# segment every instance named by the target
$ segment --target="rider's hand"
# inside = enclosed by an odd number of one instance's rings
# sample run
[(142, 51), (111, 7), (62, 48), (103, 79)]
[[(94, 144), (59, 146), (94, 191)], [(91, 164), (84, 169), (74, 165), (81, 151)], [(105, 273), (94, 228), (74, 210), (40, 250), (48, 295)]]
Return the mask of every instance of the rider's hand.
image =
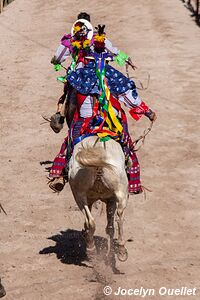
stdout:
[(146, 112), (145, 115), (146, 116), (148, 117), (150, 121), (154, 122), (157, 118), (157, 116), (155, 112), (153, 112), (150, 108), (149, 111)]
[(52, 60), (51, 58), (51, 63), (55, 65), (59, 63), (56, 58), (56, 56), (53, 56)]
[(134, 70), (138, 68), (133, 64), (133, 63), (130, 57), (129, 57), (127, 62), (133, 69)]

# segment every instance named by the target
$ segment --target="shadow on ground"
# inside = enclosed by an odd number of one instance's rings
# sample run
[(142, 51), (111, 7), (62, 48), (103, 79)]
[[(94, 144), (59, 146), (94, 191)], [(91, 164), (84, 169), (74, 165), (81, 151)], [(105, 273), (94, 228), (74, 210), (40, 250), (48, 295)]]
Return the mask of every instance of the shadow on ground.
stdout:
[[(68, 230), (62, 231), (58, 234), (57, 234), (47, 238), (57, 243), (53, 246), (47, 247), (39, 251), (39, 254), (56, 254), (57, 258), (64, 264), (72, 264), (92, 268), (94, 267), (95, 272), (95, 266), (94, 261), (101, 261), (103, 264), (111, 267), (113, 273), (118, 274), (123, 274), (116, 268), (116, 261), (114, 252), (107, 256), (108, 244), (108, 239), (98, 236), (94, 237), (96, 249), (97, 253), (91, 258), (93, 259), (87, 257), (86, 250), (86, 245), (82, 235), (82, 232), (77, 230), (67, 229)], [(89, 260), (93, 265), (88, 265)]]
[[(38, 253), (43, 254), (50, 254), (55, 253), (58, 259), (63, 263), (67, 264), (71, 264), (83, 266), (88, 266), (83, 262), (88, 260), (86, 253), (86, 245), (84, 240), (82, 236), (82, 232), (76, 230), (68, 229), (64, 231), (62, 231), (58, 234), (57, 234), (47, 238), (50, 240), (54, 240), (52, 241), (56, 242), (55, 246), (50, 246), (43, 249)], [(106, 253), (107, 247), (107, 239), (104, 238), (99, 236), (95, 236), (94, 239), (95, 239), (95, 243), (97, 250), (97, 254), (100, 253)]]

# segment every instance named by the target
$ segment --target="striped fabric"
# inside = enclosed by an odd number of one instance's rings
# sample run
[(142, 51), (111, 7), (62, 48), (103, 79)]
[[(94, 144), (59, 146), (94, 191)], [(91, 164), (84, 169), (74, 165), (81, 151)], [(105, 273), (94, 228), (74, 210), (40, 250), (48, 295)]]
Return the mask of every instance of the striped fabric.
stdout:
[(140, 166), (137, 157), (135, 153), (133, 153), (130, 155), (131, 161), (132, 159), (132, 164), (131, 168), (128, 169), (127, 172), (129, 184), (129, 193), (136, 193), (134, 194), (141, 193), (142, 191), (142, 190), (140, 178)]
[(49, 177), (52, 178), (54, 178), (62, 176), (62, 173), (66, 164), (66, 151), (68, 143), (66, 138), (61, 146), (60, 152), (58, 154), (55, 158), (53, 164), (49, 173)]

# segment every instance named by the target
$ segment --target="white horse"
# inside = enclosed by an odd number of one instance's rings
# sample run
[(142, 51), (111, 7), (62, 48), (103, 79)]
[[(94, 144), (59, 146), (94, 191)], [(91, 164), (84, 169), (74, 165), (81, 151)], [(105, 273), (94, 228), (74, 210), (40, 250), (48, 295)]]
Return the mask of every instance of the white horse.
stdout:
[(114, 218), (115, 212), (117, 209), (118, 223), (118, 247), (117, 256), (120, 261), (126, 261), (128, 257), (128, 253), (125, 247), (125, 242), (123, 238), (123, 227), (124, 211), (126, 207), (128, 196), (128, 181), (125, 169), (125, 156), (119, 143), (111, 139), (105, 142), (100, 142), (97, 136), (86, 137), (81, 143), (76, 144), (69, 165), (69, 182), (76, 202), (79, 208), (85, 216), (84, 231), (84, 235), (86, 242), (87, 254), (92, 253), (95, 249), (94, 239), (95, 225), (95, 221), (92, 215), (91, 211), (93, 203), (100, 199), (102, 202), (106, 203), (107, 219), (106, 233), (109, 235), (110, 241), (109, 250), (114, 252)]

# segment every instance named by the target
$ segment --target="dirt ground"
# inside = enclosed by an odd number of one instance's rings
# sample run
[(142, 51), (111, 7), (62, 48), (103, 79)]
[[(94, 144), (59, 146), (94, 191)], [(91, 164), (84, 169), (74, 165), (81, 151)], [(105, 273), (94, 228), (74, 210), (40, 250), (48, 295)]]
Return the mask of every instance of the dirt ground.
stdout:
[[(1, 202), (8, 215), (1, 214), (0, 231), (0, 275), (7, 291), (6, 299), (10, 300), (105, 299), (141, 299), (141, 296), (103, 296), (103, 287), (108, 284), (115, 292), (119, 286), (126, 289), (145, 287), (157, 290), (155, 296), (145, 296), (148, 300), (177, 299), (200, 299), (200, 205), (199, 201), (200, 163), (199, 157), (200, 149), (199, 129), (200, 69), (200, 30), (191, 18), (188, 11), (180, 0), (146, 0), (102, 1), (58, 0), (38, 1), (16, 0), (6, 8), (0, 16), (0, 79), (1, 91), (0, 95), (1, 153)], [(144, 195), (130, 196), (126, 212), (125, 229), (129, 258), (125, 263), (117, 262), (117, 267), (121, 274), (115, 274), (105, 265), (102, 255), (93, 267), (85, 260), (84, 247), (80, 233), (83, 226), (83, 218), (76, 206), (68, 184), (60, 195), (53, 194), (46, 183), (44, 168), (40, 166), (39, 161), (52, 160), (58, 150), (67, 130), (57, 135), (46, 125), (42, 123), (41, 114), (51, 115), (55, 110), (56, 102), (62, 91), (62, 85), (58, 83), (50, 61), (64, 32), (69, 32), (78, 12), (85, 10), (91, 13), (93, 24), (105, 23), (107, 27), (107, 34), (114, 44), (130, 55), (138, 67), (138, 71), (131, 74), (144, 82), (148, 72), (151, 78), (148, 90), (140, 92), (141, 97), (157, 112), (158, 118), (142, 149), (138, 154), (140, 159), (143, 185), (151, 190), (144, 199)], [(101, 207), (99, 204), (94, 211), (96, 222), (96, 240), (98, 249), (105, 245), (105, 214), (100, 214)], [(158, 294), (159, 287), (176, 288), (197, 288), (196, 296), (162, 296)], [(129, 118), (130, 130), (133, 136), (139, 136), (148, 125), (148, 120), (144, 118), (136, 124)]]

